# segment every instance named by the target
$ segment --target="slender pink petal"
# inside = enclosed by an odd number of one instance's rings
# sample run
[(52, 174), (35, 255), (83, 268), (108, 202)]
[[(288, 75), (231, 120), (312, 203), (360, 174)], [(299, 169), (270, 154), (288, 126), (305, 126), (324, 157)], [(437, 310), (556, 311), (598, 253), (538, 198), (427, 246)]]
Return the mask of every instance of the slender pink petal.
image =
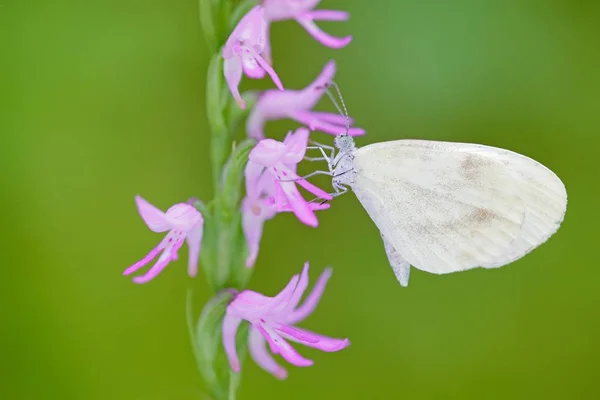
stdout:
[[(350, 341), (347, 339), (341, 339), (333, 338), (321, 335), (308, 331), (296, 328), (292, 333), (289, 332), (277, 330), (284, 338), (300, 344), (326, 352), (334, 352), (342, 350), (350, 345)], [(311, 340), (304, 340), (307, 338)]]
[(172, 260), (171, 253), (171, 249), (166, 248), (155, 264), (143, 275), (134, 277), (133, 280), (136, 283), (140, 284), (147, 283), (158, 275), (168, 264)]
[(297, 184), (316, 196), (324, 200), (332, 200), (333, 196), (330, 194), (326, 192), (304, 179), (302, 179), (296, 182)]
[(240, 107), (241, 109), (245, 109), (246, 105), (240, 94), (239, 89), (239, 85), (241, 81), (242, 73), (242, 64), (241, 60), (239, 56), (233, 55), (230, 59), (225, 59), (224, 64), (224, 75), (230, 90), (234, 98)]
[[(318, 130), (335, 135), (345, 133), (346, 129), (346, 125), (335, 125), (319, 119), (312, 111), (297, 110), (290, 116), (299, 122), (309, 126), (313, 130)], [(365, 131), (361, 128), (351, 127), (347, 133), (351, 136), (357, 136), (364, 135)]]
[(258, 53), (254, 53), (254, 58), (258, 63), (266, 72), (271, 78), (279, 90), (283, 91), (285, 89), (284, 88), (280, 79), (274, 70)]
[(150, 229), (155, 232), (163, 232), (168, 230), (172, 228), (166, 213), (157, 208), (151, 204), (143, 198), (141, 196), (137, 195), (135, 199), (139, 214)]
[(251, 268), (254, 264), (259, 251), (259, 246), (262, 235), (264, 222), (273, 217), (275, 213), (275, 209), (273, 206), (269, 206), (259, 200), (254, 202), (250, 198), (246, 197), (243, 201), (242, 210), (242, 225), (246, 241), (249, 251), (249, 255), (246, 261), (246, 266)]
[(299, 280), (299, 275), (294, 275), (283, 290), (274, 297), (269, 305), (265, 308), (266, 314), (273, 313), (277, 313), (286, 308), (292, 298), (293, 295)]
[[(285, 360), (294, 365), (301, 367), (305, 367), (313, 365), (313, 361), (302, 356), (276, 332), (268, 326), (262, 325), (261, 327), (261, 331), (267, 340), (267, 342), (271, 344), (272, 351), (281, 355)], [(273, 351), (273, 347), (277, 347), (277, 351)]]
[(320, 20), (333, 21), (344, 21), (348, 20), (350, 16), (348, 12), (335, 10), (315, 10), (305, 13), (314, 21)]
[(226, 315), (224, 318), (222, 328), (222, 333), (223, 345), (231, 367), (234, 372), (240, 372), (240, 365), (239, 358), (237, 353), (236, 344), (236, 334), (239, 326), (242, 320), (241, 318), (230, 316), (232, 315)]
[[(311, 111), (312, 116), (316, 119), (322, 121), (332, 124), (337, 125), (346, 126), (347, 121), (346, 116), (335, 113), (323, 112)], [(352, 118), (348, 118), (350, 126), (355, 122)]]
[(277, 363), (274, 359), (268, 352), (266, 346), (266, 342), (260, 331), (252, 326), (249, 335), (249, 352), (254, 361), (262, 368), (276, 377), (276, 378), (281, 380), (287, 378), (287, 371)]
[(142, 259), (126, 269), (123, 273), (123, 275), (129, 275), (134, 272), (138, 270), (147, 264), (155, 258), (157, 254), (161, 252), (165, 247), (162, 241), (159, 245), (154, 248)]
[[(330, 204), (326, 203), (321, 204), (321, 203), (312, 202), (308, 202), (309, 206), (311, 210), (316, 211), (328, 209), (330, 208)], [(289, 205), (290, 204), (283, 204), (277, 206), (277, 211), (280, 212), (293, 212), (293, 211)]]
[(289, 313), (291, 311), (296, 308), (302, 297), (305, 291), (308, 286), (309, 280), (308, 272), (309, 268), (309, 264), (307, 261), (304, 265), (299, 281), (291, 298), (289, 303), (284, 311)]
[(332, 268), (328, 268), (323, 271), (313, 289), (306, 298), (302, 305), (288, 315), (286, 322), (290, 324), (296, 324), (302, 321), (313, 312), (318, 304), (325, 289), (328, 281), (332, 274)]
[(333, 60), (328, 61), (319, 75), (309, 86), (309, 87), (303, 90), (308, 91), (310, 90), (320, 92), (322, 96), (324, 92), (325, 85), (332, 81), (336, 73), (337, 68), (336, 64), (337, 63)]
[(200, 253), (203, 234), (203, 223), (198, 223), (191, 231), (187, 233), (186, 238), (189, 250), (188, 273), (190, 277), (195, 277), (198, 271), (199, 255)]
[[(279, 164), (276, 171), (276, 179), (280, 182), (281, 186), (292, 184), (296, 183), (305, 189), (309, 192), (322, 199), (327, 200), (331, 200), (333, 199), (332, 195), (312, 184), (298, 175), (286, 166)], [(286, 197), (291, 208), (295, 210), (294, 206), (289, 199), (287, 194), (284, 189), (284, 193), (286, 193)], [(299, 191), (298, 194), (299, 197)]]
[(299, 343), (307, 344), (308, 343), (315, 344), (319, 342), (319, 340), (314, 333), (304, 330), (288, 325), (280, 323), (276, 323), (272, 322), (270, 324), (275, 331), (283, 335), (284, 333), (286, 336), (292, 337)]
[(347, 36), (343, 38), (338, 38), (330, 35), (321, 30), (310, 18), (305, 16), (301, 16), (296, 18), (299, 24), (304, 27), (311, 36), (324, 45), (331, 48), (340, 48), (344, 47), (350, 43), (352, 39), (352, 36)]
[(280, 182), (279, 186), (284, 194), (288, 204), (292, 207), (292, 211), (302, 223), (312, 227), (318, 227), (318, 221), (316, 216), (304, 198), (303, 199), (294, 182)]
[(273, 339), (270, 333), (265, 329), (263, 321), (259, 321), (257, 322), (253, 322), (253, 323), (252, 327), (261, 333), (261, 334), (266, 340), (272, 353), (277, 354), (279, 354), (279, 347), (277, 342), (273, 340)]

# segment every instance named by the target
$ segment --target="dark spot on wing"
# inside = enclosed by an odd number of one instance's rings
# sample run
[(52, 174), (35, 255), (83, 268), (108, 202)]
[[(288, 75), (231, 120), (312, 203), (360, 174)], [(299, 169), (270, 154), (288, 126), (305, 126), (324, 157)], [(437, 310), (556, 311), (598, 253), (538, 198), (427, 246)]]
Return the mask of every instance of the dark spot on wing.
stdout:
[(466, 154), (464, 158), (460, 164), (460, 173), (467, 179), (471, 181), (479, 181), (482, 174), (485, 169), (489, 166), (491, 162), (487, 159), (478, 155), (472, 154)]
[(488, 209), (482, 208), (477, 208), (471, 215), (469, 219), (471, 221), (478, 225), (485, 225), (498, 218), (498, 215)]

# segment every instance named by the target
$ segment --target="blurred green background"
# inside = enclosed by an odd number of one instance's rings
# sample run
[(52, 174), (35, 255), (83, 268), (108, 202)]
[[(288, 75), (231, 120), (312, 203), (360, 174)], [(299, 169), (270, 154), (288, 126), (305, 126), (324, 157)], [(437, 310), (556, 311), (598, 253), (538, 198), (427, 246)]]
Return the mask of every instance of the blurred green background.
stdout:
[[(561, 230), (542, 247), (508, 267), (438, 276), (413, 270), (410, 287), (401, 289), (388, 265), (379, 234), (353, 194), (337, 199), (330, 211), (319, 213), (321, 225), (315, 230), (301, 225), (290, 215), (283, 215), (268, 223), (251, 287), (272, 296), (310, 259), (313, 280), (327, 264), (336, 271), (320, 305), (303, 327), (334, 336), (351, 338), (352, 345), (341, 353), (328, 354), (301, 347), (298, 351), (316, 360), (314, 368), (290, 368), (288, 381), (280, 382), (247, 361), (239, 399), (463, 399), (600, 398), (597, 366), (600, 355), (600, 270), (597, 260), (599, 211), (598, 146), (600, 142), (600, 4), (596, 1), (444, 0), (323, 0), (321, 8), (349, 10), (351, 21), (320, 24), (329, 32), (356, 38), (345, 50), (322, 48), (295, 22), (277, 23), (272, 31), (275, 66), (287, 88), (301, 88), (311, 81), (331, 57), (339, 63), (337, 78), (352, 116), (369, 133), (358, 144), (405, 138), (475, 142), (502, 147), (528, 155), (549, 167), (563, 179), (569, 194), (569, 208)], [(205, 72), (209, 55), (201, 33), (196, 0), (12, 1), (0, 2), (1, 73), (0, 144), (2, 247), (2, 362), (1, 399), (200, 399), (203, 391), (187, 337), (184, 308), (187, 278), (183, 260), (172, 265), (151, 283), (139, 286), (120, 274), (141, 257), (161, 239), (146, 228), (133, 206), (136, 193), (164, 209), (193, 195), (208, 200), (211, 195), (207, 126), (204, 110)], [(269, 123), (271, 136), (280, 138), (294, 122)], [(272, 82), (244, 80), (243, 88), (271, 88)], [(205, 301), (209, 292), (201, 275), (195, 282)], [(325, 143), (333, 138), (317, 132), (314, 138)]]

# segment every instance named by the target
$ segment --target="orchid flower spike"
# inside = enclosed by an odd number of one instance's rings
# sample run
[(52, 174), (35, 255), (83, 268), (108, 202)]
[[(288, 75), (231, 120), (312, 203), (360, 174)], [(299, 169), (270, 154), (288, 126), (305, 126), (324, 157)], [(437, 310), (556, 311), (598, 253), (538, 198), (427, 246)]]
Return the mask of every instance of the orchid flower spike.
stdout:
[(259, 142), (251, 151), (249, 155), (250, 162), (258, 164), (263, 168), (254, 170), (253, 173), (259, 170), (259, 174), (268, 173), (274, 181), (275, 193), (273, 200), (279, 211), (291, 211), (305, 224), (314, 227), (318, 226), (318, 221), (310, 205), (301, 195), (297, 187), (296, 183), (319, 198), (326, 200), (331, 200), (332, 196), (296, 174), (296, 166), (304, 157), (308, 143), (309, 131), (305, 128), (298, 128), (295, 133), (288, 133), (283, 143), (272, 139), (265, 139)]
[(146, 283), (158, 275), (167, 265), (172, 260), (178, 260), (177, 252), (186, 240), (188, 244), (189, 252), (188, 274), (192, 277), (196, 276), (198, 268), (198, 263), (203, 231), (203, 216), (192, 206), (185, 203), (179, 203), (168, 209), (166, 213), (155, 207), (140, 196), (135, 197), (136, 202), (139, 213), (146, 224), (153, 232), (169, 232), (166, 237), (142, 259), (124, 271), (124, 275), (129, 275), (146, 265), (162, 252), (157, 261), (148, 271), (145, 275), (134, 277), (133, 282), (138, 283)]
[[(329, 61), (321, 73), (309, 86), (302, 90), (288, 90), (281, 92), (274, 90), (268, 90), (261, 95), (256, 105), (252, 110), (247, 120), (247, 130), (248, 136), (258, 139), (264, 138), (264, 126), (267, 121), (288, 118), (295, 120), (313, 130), (318, 130), (335, 135), (345, 133), (347, 123), (354, 123), (351, 118), (336, 113), (318, 112), (312, 110), (325, 92), (328, 83), (332, 81), (336, 72), (336, 65), (334, 61)], [(356, 136), (362, 135), (366, 132), (362, 128), (351, 127), (348, 132), (349, 135)]]
[[(246, 196), (242, 202), (242, 225), (245, 237), (249, 249), (249, 253), (246, 263), (246, 267), (253, 267), (257, 258), (264, 225), (266, 221), (271, 219), (279, 212), (284, 212), (292, 210), (291, 206), (283, 199), (279, 205), (275, 199), (277, 193), (275, 177), (266, 171), (264, 166), (251, 161), (249, 161), (246, 166), (245, 172), (246, 190)], [(329, 208), (330, 204), (308, 203), (309, 207), (312, 211), (325, 209)], [(295, 172), (295, 165), (288, 166)]]
[(260, 6), (255, 6), (242, 18), (228, 39), (223, 49), (224, 67), (224, 74), (228, 85), (232, 94), (240, 107), (244, 109), (246, 105), (239, 92), (239, 86), (243, 71), (249, 77), (255, 79), (262, 79), (268, 73), (279, 90), (284, 90), (281, 82), (275, 71), (261, 55), (264, 51), (267, 44), (267, 23), (264, 17), (264, 8)]
[[(340, 48), (344, 47), (351, 42), (352, 37), (348, 36), (341, 38), (334, 37), (322, 31), (313, 21), (345, 21), (349, 19), (349, 14), (343, 11), (323, 10), (313, 10), (321, 0), (264, 0), (263, 5), (265, 9), (265, 16), (268, 22), (292, 19), (296, 20), (305, 30), (319, 42), (324, 45), (331, 48)], [(267, 48), (266, 54), (270, 57), (270, 48)]]
[(237, 330), (243, 319), (251, 323), (249, 338), (249, 351), (252, 358), (259, 366), (279, 379), (286, 379), (287, 371), (276, 362), (266, 349), (267, 342), (273, 354), (280, 354), (287, 361), (295, 366), (304, 367), (313, 365), (313, 361), (303, 357), (289, 344), (288, 340), (327, 352), (335, 352), (348, 347), (350, 343), (348, 339), (337, 339), (324, 336), (293, 326), (302, 321), (313, 312), (320, 300), (332, 272), (330, 268), (326, 269), (319, 278), (314, 288), (302, 305), (298, 304), (309, 284), (308, 273), (309, 266), (306, 262), (300, 276), (294, 275), (286, 287), (276, 297), (268, 297), (254, 291), (244, 290), (237, 295), (227, 308), (223, 323), (223, 343), (231, 368), (236, 372), (240, 372), (240, 364), (237, 352), (235, 339)]

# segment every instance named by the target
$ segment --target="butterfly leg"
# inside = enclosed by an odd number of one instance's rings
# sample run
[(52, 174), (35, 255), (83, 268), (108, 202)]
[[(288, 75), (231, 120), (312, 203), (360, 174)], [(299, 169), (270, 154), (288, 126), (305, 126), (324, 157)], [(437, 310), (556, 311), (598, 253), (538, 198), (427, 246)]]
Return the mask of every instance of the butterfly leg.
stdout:
[(348, 190), (349, 189), (345, 186), (341, 184), (337, 184), (335, 183), (333, 184), (334, 192), (330, 194), (334, 197), (336, 197), (346, 193)]
[(311, 146), (307, 147), (307, 150), (319, 150), (323, 156), (319, 157), (304, 157), (304, 160), (309, 161), (326, 161), (329, 165), (331, 159), (329, 158), (322, 147), (316, 146)]
[(405, 287), (408, 286), (409, 277), (410, 269), (410, 264), (400, 255), (389, 241), (381, 234), (383, 240), (386, 253), (391, 266), (401, 286)]
[(335, 157), (335, 152), (336, 148), (333, 146), (326, 145), (310, 140), (310, 144), (315, 146), (312, 146), (307, 148), (316, 147), (318, 148), (322, 151), (326, 150), (331, 152), (331, 155), (327, 158), (332, 161)]

